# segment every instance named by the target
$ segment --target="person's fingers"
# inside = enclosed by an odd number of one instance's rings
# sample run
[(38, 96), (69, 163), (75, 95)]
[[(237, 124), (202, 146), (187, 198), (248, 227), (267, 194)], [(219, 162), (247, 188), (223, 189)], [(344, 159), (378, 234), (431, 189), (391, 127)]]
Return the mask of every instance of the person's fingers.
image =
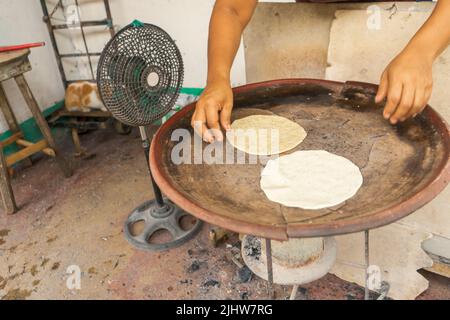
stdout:
[(208, 105), (206, 109), (206, 121), (209, 128), (213, 136), (218, 141), (223, 141), (223, 135), (220, 129), (219, 121), (218, 106)]
[(212, 135), (209, 131), (208, 128), (205, 123), (206, 123), (206, 115), (203, 107), (197, 107), (192, 118), (191, 124), (194, 129), (194, 130), (201, 138), (207, 142), (211, 143), (214, 139)]
[[(194, 132), (200, 136), (201, 136), (201, 122), (198, 120), (196, 110), (198, 109), (195, 109), (191, 119), (191, 126), (194, 130)], [(198, 124), (200, 124), (200, 129), (198, 125)]]
[(203, 120), (201, 120), (201, 129), (202, 135), (201, 135), (204, 141), (211, 143), (214, 141), (214, 138), (206, 124), (205, 125), (207, 117), (206, 115), (205, 108), (201, 108), (198, 110), (199, 118)]
[(384, 110), (383, 115), (385, 119), (389, 119), (391, 116), (395, 111), (397, 107), (400, 102), (402, 94), (402, 88), (403, 86), (401, 82), (397, 81), (393, 81), (389, 79), (388, 87), (387, 100)]
[(429, 87), (425, 89), (425, 101), (427, 105), (430, 100), (432, 95), (432, 89), (433, 88)]
[(194, 112), (194, 113), (191, 120), (191, 125), (194, 130), (194, 131), (198, 136), (202, 137), (202, 122), (200, 118), (198, 117), (196, 109)]
[(396, 110), (390, 118), (391, 124), (395, 124), (400, 121), (404, 121), (406, 116), (409, 112), (413, 106), (414, 102), (415, 94), (415, 87), (412, 83), (408, 83), (403, 85), (403, 87), (401, 99), (399, 104)]
[(380, 84), (375, 98), (375, 102), (378, 103), (382, 102), (386, 97), (388, 92), (388, 79), (387, 74), (388, 73), (384, 72), (383, 73), (380, 80)]
[(423, 103), (421, 104), (422, 106), (416, 110), (415, 111), (413, 115), (413, 117), (415, 117), (424, 110), (428, 103), (431, 97), (432, 93), (432, 88), (430, 87), (426, 87), (424, 91)]
[(421, 111), (427, 103), (425, 99), (425, 90), (424, 86), (419, 86), (421, 87), (416, 88), (414, 101), (412, 107), (408, 113), (404, 118), (408, 118), (412, 117)]
[(231, 120), (232, 106), (229, 102), (228, 104), (225, 104), (220, 113), (220, 122), (222, 127), (226, 130), (231, 130)]
[(419, 111), (419, 113), (423, 111), (427, 105), (431, 98), (432, 94), (432, 86), (425, 88), (425, 104), (423, 108)]

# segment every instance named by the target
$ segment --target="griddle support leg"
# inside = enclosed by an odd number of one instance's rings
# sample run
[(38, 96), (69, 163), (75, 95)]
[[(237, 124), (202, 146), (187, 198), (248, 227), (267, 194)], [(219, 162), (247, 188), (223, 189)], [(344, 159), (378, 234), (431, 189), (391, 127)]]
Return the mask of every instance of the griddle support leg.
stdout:
[(369, 275), (368, 271), (370, 263), (369, 260), (369, 230), (365, 230), (364, 233), (365, 239), (364, 244), (365, 242), (365, 287), (364, 298), (365, 300), (369, 300), (369, 294), (370, 294), (368, 286), (368, 279)]
[(295, 300), (296, 298), (299, 286), (300, 285), (296, 284), (295, 285), (294, 284), (291, 292), (290, 299), (291, 300)]
[(269, 297), (272, 301), (273, 300), (275, 299), (275, 295), (273, 285), (273, 270), (272, 257), (271, 240), (266, 238), (265, 240), (266, 248), (267, 265), (268, 281), (268, 291)]

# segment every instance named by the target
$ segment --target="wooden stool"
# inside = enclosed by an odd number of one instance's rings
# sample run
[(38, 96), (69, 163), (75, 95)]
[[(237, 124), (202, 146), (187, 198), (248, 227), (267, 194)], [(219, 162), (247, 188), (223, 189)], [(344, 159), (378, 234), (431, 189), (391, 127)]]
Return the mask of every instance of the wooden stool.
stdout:
[[(66, 177), (70, 176), (71, 172), (64, 159), (59, 153), (49, 127), (22, 73), (32, 70), (28, 57), (31, 50), (25, 49), (0, 53), (0, 108), (13, 135), (0, 143), (0, 190), (3, 200), (5, 211), (9, 214), (16, 212), (17, 208), (10, 182), (8, 167), (22, 160), (27, 159), (32, 155), (38, 152), (42, 152), (47, 155), (55, 158), (58, 164)], [(1, 83), (11, 78), (14, 78), (44, 138), (36, 143), (30, 142), (24, 139), (24, 135), (20, 128), (13, 111), (9, 104)], [(23, 149), (6, 157), (3, 152), (3, 147), (15, 143)]]

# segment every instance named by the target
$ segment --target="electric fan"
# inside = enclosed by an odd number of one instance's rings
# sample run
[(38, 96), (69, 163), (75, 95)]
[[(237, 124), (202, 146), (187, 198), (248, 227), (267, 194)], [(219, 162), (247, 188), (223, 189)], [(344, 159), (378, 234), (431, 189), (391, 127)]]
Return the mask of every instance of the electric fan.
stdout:
[[(183, 79), (183, 64), (181, 55), (175, 43), (165, 31), (156, 26), (135, 20), (117, 33), (107, 44), (100, 57), (97, 72), (97, 80), (100, 96), (106, 108), (120, 121), (128, 125), (139, 127), (146, 158), (149, 166), (149, 151), (150, 143), (144, 127), (151, 124), (160, 119), (171, 110), (177, 100)], [(182, 218), (188, 214), (169, 200), (163, 197), (153, 178), (149, 167), (150, 175), (155, 196), (154, 200), (147, 201), (133, 211), (125, 222), (124, 229), (125, 236), (130, 243), (138, 248), (152, 251), (168, 249), (179, 245), (192, 238), (201, 227), (201, 221), (197, 219), (194, 225), (188, 230), (183, 229), (180, 224)], [(150, 239), (154, 233), (160, 230), (166, 230), (173, 236), (170, 241), (163, 243), (151, 243)], [(143, 231), (137, 235), (132, 232), (133, 225), (138, 222), (144, 222)]]

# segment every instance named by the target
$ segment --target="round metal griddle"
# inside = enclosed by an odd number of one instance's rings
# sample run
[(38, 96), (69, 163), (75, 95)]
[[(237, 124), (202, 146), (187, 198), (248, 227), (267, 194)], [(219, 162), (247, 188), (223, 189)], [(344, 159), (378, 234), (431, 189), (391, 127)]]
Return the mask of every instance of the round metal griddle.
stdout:
[(189, 122), (196, 104), (188, 105), (162, 125), (152, 142), (150, 165), (156, 182), (168, 197), (186, 211), (207, 222), (236, 232), (279, 240), (286, 240), (292, 237), (320, 237), (362, 231), (391, 223), (413, 212), (434, 198), (450, 181), (450, 129), (443, 119), (429, 106), (415, 118), (394, 126), (382, 118), (382, 107), (373, 103), (377, 85), (352, 82), (343, 83), (320, 80), (300, 79), (288, 79), (247, 85), (234, 89), (235, 103), (232, 120), (253, 114), (276, 114), (297, 122), (306, 129), (308, 137), (290, 153), (299, 150), (323, 149), (349, 159), (359, 166), (364, 178), (363, 185), (355, 196), (336, 207), (318, 210), (308, 210), (284, 207), (267, 199), (260, 187), (260, 174), (263, 164), (226, 165), (188, 164), (175, 165), (171, 160), (171, 149), (179, 142), (170, 140), (174, 129), (185, 128), (192, 132)]

